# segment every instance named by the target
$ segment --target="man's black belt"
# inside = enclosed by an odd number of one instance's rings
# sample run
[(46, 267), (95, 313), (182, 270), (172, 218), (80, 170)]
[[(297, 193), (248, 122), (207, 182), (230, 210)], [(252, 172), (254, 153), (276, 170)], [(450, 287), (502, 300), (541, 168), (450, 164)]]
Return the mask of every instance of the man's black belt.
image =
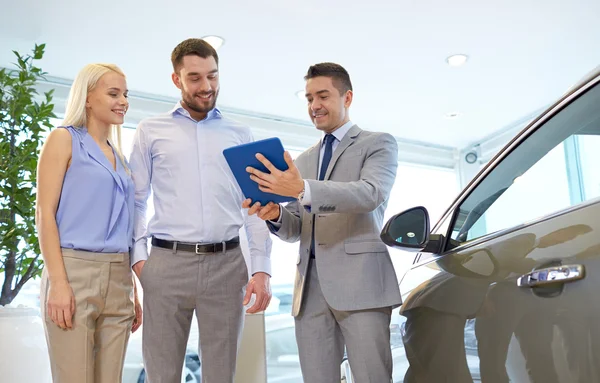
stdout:
[(152, 246), (156, 246), (161, 248), (173, 250), (174, 252), (181, 251), (191, 252), (195, 254), (225, 252), (223, 251), (234, 249), (239, 246), (239, 237), (236, 237), (228, 241), (217, 243), (205, 244), (207, 243), (190, 243), (165, 240), (154, 237), (152, 237)]

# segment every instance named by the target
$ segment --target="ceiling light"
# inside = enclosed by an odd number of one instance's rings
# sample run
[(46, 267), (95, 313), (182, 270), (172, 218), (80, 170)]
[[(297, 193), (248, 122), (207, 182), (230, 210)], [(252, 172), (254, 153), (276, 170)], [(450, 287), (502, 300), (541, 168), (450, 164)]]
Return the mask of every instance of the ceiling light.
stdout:
[(450, 66), (456, 67), (464, 65), (467, 61), (468, 60), (468, 56), (464, 54), (457, 54), (449, 56), (446, 60), (447, 62)]
[(210, 36), (206, 36), (202, 37), (202, 40), (204, 40), (210, 44), (215, 50), (217, 50), (224, 44), (225, 40), (221, 37), (213, 35), (208, 35)]
[(446, 114), (443, 116), (447, 119), (455, 119), (461, 116), (461, 113), (457, 112), (451, 112)]
[(298, 98), (303, 101), (305, 101), (305, 90), (300, 90), (295, 93)]

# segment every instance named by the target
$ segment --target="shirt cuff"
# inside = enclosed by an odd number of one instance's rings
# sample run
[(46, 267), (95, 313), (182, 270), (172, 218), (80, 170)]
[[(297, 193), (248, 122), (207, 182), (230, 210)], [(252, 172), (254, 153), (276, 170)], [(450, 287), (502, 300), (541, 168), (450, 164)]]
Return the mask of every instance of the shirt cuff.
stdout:
[(141, 261), (145, 261), (149, 258), (148, 253), (147, 238), (142, 238), (135, 243), (130, 256), (131, 266), (132, 266)]
[(273, 227), (278, 229), (281, 227), (282, 221), (282, 207), (283, 206), (279, 205), (279, 216), (277, 220), (278, 221), (274, 221), (270, 220), (267, 222), (270, 223)]
[(307, 181), (305, 179), (304, 182), (304, 194), (301, 200), (300, 201), (301, 205), (305, 206), (311, 206), (311, 201), (312, 203), (311, 196), (310, 187)]
[(253, 275), (259, 272), (263, 272), (271, 276), (271, 265), (270, 258), (266, 256), (251, 256), (251, 274)]

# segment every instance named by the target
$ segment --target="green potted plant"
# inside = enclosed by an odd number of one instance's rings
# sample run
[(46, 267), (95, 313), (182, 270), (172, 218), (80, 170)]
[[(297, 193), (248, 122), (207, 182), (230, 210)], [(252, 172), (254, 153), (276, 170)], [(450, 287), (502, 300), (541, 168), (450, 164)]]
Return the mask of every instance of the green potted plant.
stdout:
[(24, 55), (14, 52), (16, 58), (15, 69), (0, 69), (0, 329), (0, 354), (3, 360), (2, 381), (20, 382), (29, 381), (49, 381), (49, 363), (43, 327), (38, 310), (34, 308), (5, 306), (12, 302), (22, 288), (30, 280), (41, 275), (43, 262), (41, 258), (35, 224), (36, 172), (39, 151), (46, 134), (51, 127), (50, 120), (53, 116), (52, 91), (41, 96), (35, 91), (36, 84), (45, 74), (35, 63), (43, 57), (45, 44), (35, 46), (31, 54)]
[(17, 61), (14, 70), (0, 69), (0, 283), (0, 305), (10, 304), (24, 285), (31, 279), (40, 276), (43, 263), (41, 258), (35, 224), (36, 172), (39, 151), (46, 133), (51, 127), (50, 119), (54, 117), (52, 99), (52, 91), (45, 93), (41, 100), (35, 88), (37, 82), (46, 74), (34, 64), (43, 57), (45, 44), (36, 45), (31, 54), (22, 55), (14, 51)]

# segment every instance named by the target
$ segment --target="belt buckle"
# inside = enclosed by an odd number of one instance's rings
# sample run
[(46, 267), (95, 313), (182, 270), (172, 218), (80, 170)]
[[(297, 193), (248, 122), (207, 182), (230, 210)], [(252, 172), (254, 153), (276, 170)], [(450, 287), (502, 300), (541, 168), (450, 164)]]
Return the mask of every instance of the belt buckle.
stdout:
[(200, 245), (201, 244), (197, 243), (195, 245), (195, 253), (199, 255), (200, 254), (201, 254), (200, 250), (199, 249)]

